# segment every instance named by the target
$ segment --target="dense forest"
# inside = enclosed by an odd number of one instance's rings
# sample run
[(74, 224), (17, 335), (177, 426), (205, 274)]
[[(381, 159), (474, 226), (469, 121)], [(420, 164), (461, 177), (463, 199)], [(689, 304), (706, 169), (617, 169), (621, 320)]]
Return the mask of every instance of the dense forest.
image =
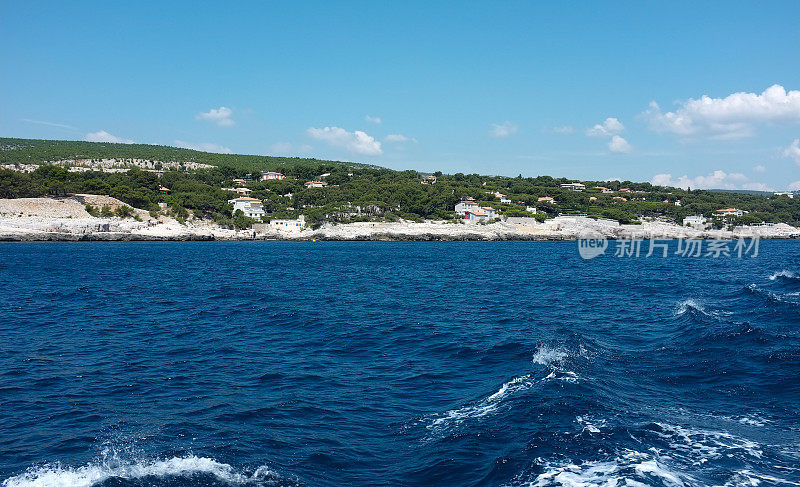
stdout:
[[(436, 183), (422, 184), (426, 175), (415, 171), (397, 171), (370, 165), (311, 159), (215, 154), (164, 146), (14, 139), (0, 139), (0, 164), (9, 168), (0, 169), (0, 199), (83, 193), (111, 195), (134, 207), (157, 212), (163, 210), (158, 203), (166, 204), (169, 212), (180, 218), (187, 218), (190, 213), (229, 225), (235, 216), (228, 201), (236, 195), (223, 189), (232, 187), (234, 178), (244, 178), (252, 196), (262, 200), (269, 217), (293, 217), (303, 213), (313, 226), (325, 221), (421, 219), (455, 220), (454, 205), (463, 197), (470, 197), (483, 204), (493, 206), (504, 216), (535, 216), (525, 210), (535, 206), (540, 220), (566, 213), (575, 213), (618, 220), (623, 223), (636, 223), (645, 218), (664, 218), (678, 222), (688, 215), (703, 215), (710, 217), (721, 208), (734, 207), (749, 212), (741, 217), (724, 221), (716, 218), (715, 225), (778, 222), (800, 225), (800, 198), (728, 192), (668, 188), (627, 181), (584, 181), (586, 191), (575, 191), (559, 186), (572, 180), (542, 176), (530, 178), (435, 173)], [(49, 163), (68, 160), (109, 158), (172, 162), (198, 162), (215, 167), (197, 170), (177, 169), (154, 171), (131, 167), (127, 172), (71, 171), (69, 165), (54, 165)], [(260, 181), (260, 172), (268, 170), (279, 171), (287, 177), (283, 180)], [(304, 181), (323, 179), (329, 186), (322, 188), (305, 188)], [(15, 171), (23, 164), (40, 164), (33, 172)], [(506, 194), (512, 203), (501, 203), (495, 192)], [(545, 196), (554, 198), (554, 203), (537, 200)], [(604, 193), (594, 186), (603, 186), (614, 192)], [(170, 189), (168, 194), (161, 193), (162, 186)], [(237, 225), (248, 223), (240, 218)]]

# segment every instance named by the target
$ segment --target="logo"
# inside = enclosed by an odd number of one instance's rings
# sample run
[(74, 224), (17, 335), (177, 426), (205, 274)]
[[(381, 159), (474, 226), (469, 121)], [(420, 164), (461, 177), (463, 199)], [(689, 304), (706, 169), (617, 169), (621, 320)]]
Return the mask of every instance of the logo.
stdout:
[(586, 260), (591, 259), (605, 253), (608, 246), (608, 241), (602, 235), (596, 234), (592, 235), (586, 236), (578, 240), (578, 250), (581, 257)]

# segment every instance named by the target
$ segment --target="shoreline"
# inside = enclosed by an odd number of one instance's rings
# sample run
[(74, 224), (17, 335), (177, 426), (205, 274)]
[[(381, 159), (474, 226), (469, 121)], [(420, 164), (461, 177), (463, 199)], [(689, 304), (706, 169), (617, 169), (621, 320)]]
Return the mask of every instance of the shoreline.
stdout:
[(665, 240), (676, 239), (734, 240), (739, 238), (786, 239), (800, 239), (800, 229), (784, 224), (735, 228), (731, 230), (701, 230), (662, 221), (645, 221), (638, 225), (623, 225), (609, 220), (596, 220), (584, 217), (562, 216), (540, 223), (526, 219), (516, 219), (488, 224), (469, 224), (438, 221), (412, 222), (360, 222), (341, 224), (327, 223), (316, 229), (306, 228), (293, 230), (264, 227), (258, 229), (236, 230), (223, 228), (208, 220), (191, 219), (183, 223), (162, 215), (151, 217), (146, 211), (135, 209), (132, 218), (90, 216), (85, 210), (84, 205), (123, 205), (120, 201), (106, 196), (78, 195), (64, 198), (36, 198), (0, 199), (0, 241), (32, 242), (37, 241), (252, 241), (262, 240), (307, 241), (567, 241), (585, 238)]

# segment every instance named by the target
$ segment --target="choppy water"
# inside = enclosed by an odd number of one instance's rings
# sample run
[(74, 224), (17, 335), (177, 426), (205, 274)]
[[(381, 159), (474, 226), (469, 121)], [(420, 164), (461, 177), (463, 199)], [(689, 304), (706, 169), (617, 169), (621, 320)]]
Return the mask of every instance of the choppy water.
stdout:
[(760, 255), (755, 259), (615, 258), (579, 259), (575, 242), (399, 243), (269, 242), (0, 244), (0, 476), (4, 486), (365, 485), (629, 486), (652, 485), (800, 485), (800, 241), (761, 242)]

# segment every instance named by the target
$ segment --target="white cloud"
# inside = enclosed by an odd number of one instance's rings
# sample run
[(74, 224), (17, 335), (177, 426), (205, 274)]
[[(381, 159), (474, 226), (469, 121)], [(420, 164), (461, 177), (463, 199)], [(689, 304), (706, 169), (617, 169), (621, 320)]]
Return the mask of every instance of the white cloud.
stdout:
[(597, 124), (586, 131), (586, 136), (601, 137), (606, 137), (615, 135), (620, 133), (624, 130), (624, 126), (617, 118), (609, 117), (601, 124)]
[(106, 142), (113, 143), (134, 144), (135, 142), (130, 139), (126, 139), (115, 136), (105, 131), (99, 131), (97, 132), (87, 133), (84, 138), (85, 141), (94, 142)]
[(333, 127), (317, 128), (311, 128), (307, 129), (308, 135), (316, 139), (325, 141), (333, 146), (343, 148), (351, 152), (366, 155), (382, 155), (381, 142), (377, 141), (371, 136), (362, 131), (349, 132), (342, 128), (334, 126)]
[(759, 173), (765, 173), (766, 171), (766, 167), (762, 165), (758, 165), (754, 167), (753, 166), (753, 171)]
[(628, 153), (632, 151), (632, 146), (628, 143), (626, 139), (618, 135), (614, 135), (608, 145), (609, 150), (614, 153)]
[(489, 132), (489, 135), (496, 138), (504, 138), (514, 134), (518, 132), (518, 127), (514, 124), (509, 121), (506, 121), (500, 124), (491, 124), (491, 128)]
[(382, 123), (382, 119), (379, 117), (374, 117), (369, 115), (365, 115), (365, 121), (376, 124), (380, 124)]
[(306, 154), (312, 151), (313, 147), (307, 144), (295, 145), (291, 143), (287, 142), (277, 142), (270, 147), (270, 152), (274, 154), (286, 155), (299, 154)]
[(559, 134), (570, 134), (574, 131), (573, 127), (569, 125), (564, 125), (566, 126), (557, 126), (552, 128), (552, 132)]
[(790, 191), (796, 191), (800, 190), (800, 181), (796, 181), (789, 183), (789, 184), (787, 189)]
[(653, 101), (643, 114), (653, 130), (660, 132), (668, 132), (684, 138), (705, 137), (725, 139), (746, 137), (754, 135), (756, 125), (760, 123), (800, 123), (800, 91), (795, 90), (787, 92), (784, 87), (776, 84), (768, 88), (761, 94), (742, 92), (734, 93), (724, 98), (714, 98), (704, 95), (699, 99), (691, 99), (681, 104), (676, 111), (663, 113), (657, 103)]
[(210, 121), (220, 126), (231, 126), (235, 123), (232, 118), (232, 110), (226, 107), (222, 106), (217, 109), (212, 109), (207, 112), (196, 115), (196, 119)]
[(232, 153), (231, 149), (214, 143), (195, 143), (178, 140), (174, 140), (174, 145), (178, 147), (200, 151), (217, 153), (228, 154)]
[(390, 134), (384, 137), (384, 141), (389, 142), (398, 143), (402, 143), (409, 142), (417, 143), (417, 138), (410, 138), (402, 134)]
[(757, 191), (775, 191), (772, 187), (766, 185), (766, 184), (759, 182), (749, 182), (741, 185), (742, 189), (752, 190)]
[(786, 148), (783, 152), (784, 157), (792, 158), (796, 164), (800, 165), (800, 139), (795, 139), (790, 146)]
[(768, 191), (772, 190), (762, 183), (756, 182), (751, 182), (744, 174), (738, 173), (727, 173), (721, 170), (717, 170), (705, 176), (698, 176), (691, 178), (686, 175), (673, 179), (671, 174), (667, 173), (657, 175), (652, 178), (651, 183), (658, 186), (668, 186), (681, 188), (685, 189), (689, 188), (698, 189), (752, 189)]

